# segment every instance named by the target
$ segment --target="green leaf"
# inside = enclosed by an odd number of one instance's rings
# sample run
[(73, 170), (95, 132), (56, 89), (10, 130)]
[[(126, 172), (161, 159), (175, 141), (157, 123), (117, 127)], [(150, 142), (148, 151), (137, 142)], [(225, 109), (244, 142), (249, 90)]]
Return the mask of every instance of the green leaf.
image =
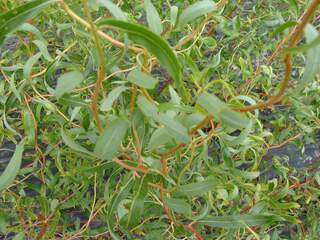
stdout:
[(84, 153), (91, 155), (93, 155), (93, 153), (89, 151), (85, 148), (80, 145), (73, 140), (66, 134), (62, 128), (61, 129), (61, 136), (63, 141), (67, 146), (76, 151)]
[(188, 135), (188, 131), (181, 123), (164, 113), (159, 113), (158, 116), (155, 116), (156, 121), (157, 121), (167, 127), (168, 131), (168, 132), (177, 142), (186, 143), (190, 142), (191, 141), (191, 137)]
[(143, 96), (139, 96), (137, 102), (137, 104), (140, 109), (143, 113), (144, 115), (163, 125), (167, 128), (169, 135), (170, 135), (178, 142), (187, 143), (191, 141), (191, 137), (188, 134), (188, 130), (179, 122), (168, 115), (164, 113), (159, 113), (157, 106), (149, 101), (144, 97)]
[(264, 214), (257, 215), (248, 214), (244, 215), (240, 215), (222, 216), (217, 216), (207, 217), (198, 221), (199, 224), (207, 225), (213, 227), (228, 229), (232, 229), (243, 228), (253, 226), (269, 226), (276, 222), (285, 220), (283, 218), (278, 216), (272, 215), (262, 215)]
[(102, 111), (107, 111), (111, 110), (113, 104), (116, 99), (120, 96), (122, 92), (126, 91), (129, 88), (122, 86), (118, 86), (120, 87), (117, 87), (110, 92), (106, 98), (102, 101), (100, 109)]
[(38, 53), (33, 56), (29, 58), (25, 65), (23, 69), (23, 75), (25, 79), (29, 79), (30, 77), (33, 66), (40, 58), (42, 54), (40, 51), (39, 53)]
[(114, 198), (113, 196), (112, 201), (109, 208), (108, 209), (108, 216), (111, 217), (111, 216), (115, 211), (117, 207), (121, 200), (122, 200), (127, 196), (133, 185), (133, 178), (130, 178), (128, 182), (118, 191), (114, 193)]
[(172, 6), (170, 9), (170, 21), (173, 26), (177, 23), (178, 14), (178, 10), (179, 10), (177, 6)]
[(149, 101), (143, 96), (139, 95), (137, 99), (137, 104), (140, 109), (144, 115), (150, 118), (154, 119), (154, 117), (158, 115), (158, 110), (157, 106)]
[(79, 85), (84, 79), (84, 77), (82, 73), (77, 71), (73, 71), (64, 74), (58, 78), (58, 80), (56, 88), (54, 93), (57, 98), (59, 98), (65, 93), (67, 93), (71, 91)]
[(244, 115), (229, 108), (228, 105), (223, 102), (218, 98), (214, 95), (209, 94), (207, 93), (203, 93), (198, 99), (197, 104), (201, 106), (203, 108), (218, 121), (220, 121), (224, 124), (234, 128), (239, 128), (239, 129), (247, 127), (250, 123), (249, 119)]
[(14, 31), (15, 30), (27, 20), (33, 17), (50, 4), (51, 4), (57, 1), (58, 0), (36, 0), (38, 1), (33, 1), (20, 6), (0, 15), (0, 43), (1, 45), (6, 35)]
[(42, 41), (38, 40), (34, 40), (33, 43), (38, 47), (44, 58), (48, 61), (53, 61), (53, 60), (48, 51), (46, 44)]
[[(293, 90), (293, 94), (297, 94), (303, 90), (306, 86), (314, 80), (316, 75), (320, 73), (320, 45), (319, 45), (314, 48), (309, 49), (307, 53), (307, 56), (306, 65), (302, 79), (300, 79), (297, 85)], [(312, 43), (314, 41), (318, 39), (320, 39), (320, 35), (318, 32), (312, 25), (308, 24), (305, 28), (305, 33), (307, 40), (308, 43)]]
[(199, 1), (194, 4), (187, 7), (181, 14), (179, 18), (178, 26), (181, 28), (185, 26), (188, 23), (203, 15), (216, 10), (217, 9), (216, 5), (213, 1), (207, 0), (202, 0), (204, 1)]
[(127, 18), (124, 12), (115, 4), (112, 1), (108, 0), (98, 0), (100, 4), (101, 5), (107, 8), (114, 17), (119, 20), (127, 21)]
[(167, 206), (175, 212), (178, 213), (182, 214), (186, 216), (191, 216), (192, 210), (190, 204), (188, 204), (185, 200), (181, 199), (171, 198), (165, 198), (164, 201)]
[(248, 180), (252, 180), (258, 178), (260, 176), (260, 172), (256, 171), (247, 171), (235, 169), (229, 169), (230, 172), (236, 176), (237, 175), (243, 178), (244, 179)]
[(160, 16), (156, 9), (152, 3), (151, 0), (144, 0), (144, 4), (146, 12), (147, 20), (149, 26), (152, 31), (159, 35), (163, 32), (163, 28)]
[(199, 105), (207, 111), (208, 113), (216, 115), (219, 115), (220, 111), (226, 106), (221, 100), (214, 95), (213, 95), (206, 93), (202, 93), (204, 94), (200, 95), (197, 101), (198, 106)]
[(0, 191), (4, 190), (5, 189), (11, 185), (14, 181), (15, 177), (18, 175), (21, 165), (22, 160), (22, 156), (24, 149), (25, 139), (21, 141), (16, 147), (14, 154), (11, 159), (5, 170), (0, 177)]
[(282, 32), (288, 28), (291, 27), (295, 26), (298, 23), (294, 21), (288, 21), (284, 23), (278, 27), (271, 33), (271, 37), (272, 36), (278, 35), (277, 34)]
[(198, 182), (184, 185), (177, 187), (176, 192), (182, 194), (189, 196), (189, 197), (198, 196), (205, 194), (210, 191), (214, 189), (217, 184), (217, 180), (212, 178), (210, 178), (200, 182)]
[(95, 145), (94, 153), (102, 159), (105, 160), (112, 160), (112, 159), (117, 152), (120, 145), (122, 141), (126, 134), (129, 125), (127, 121), (120, 118), (113, 120), (107, 124), (102, 135), (97, 139), (96, 146)]
[(227, 125), (231, 127), (240, 129), (245, 128), (250, 124), (250, 121), (244, 114), (237, 112), (225, 107), (225, 108), (222, 109), (220, 113), (220, 118), (222, 123)]
[(164, 127), (163, 128), (159, 128), (154, 131), (150, 139), (149, 143), (149, 147), (152, 151), (153, 150), (162, 145), (166, 144), (172, 140), (172, 138), (170, 134), (168, 133), (168, 129)]
[(156, 85), (158, 83), (158, 79), (154, 78), (151, 76), (145, 73), (144, 73), (137, 69), (131, 71), (128, 76), (127, 79), (132, 83), (144, 88), (149, 89), (153, 89)]
[(26, 109), (23, 112), (23, 124), (25, 133), (27, 136), (27, 143), (30, 144), (34, 144), (36, 133), (36, 129), (34, 123), (33, 118), (30, 112)]
[(17, 28), (17, 31), (31, 32), (32, 33), (38, 38), (42, 40), (44, 40), (44, 39), (41, 32), (34, 26), (28, 23), (23, 23), (22, 25)]
[(190, 98), (190, 95), (185, 88), (182, 78), (181, 73), (181, 67), (176, 56), (166, 41), (162, 38), (148, 29), (142, 26), (135, 24), (117, 20), (111, 19), (107, 19), (100, 21), (99, 26), (110, 26), (117, 29), (121, 30), (127, 33), (132, 40), (143, 46), (158, 58), (159, 62), (165, 67), (173, 79), (178, 90), (183, 99), (188, 102)]
[(117, 208), (120, 202), (127, 197), (133, 185), (133, 178), (130, 178), (120, 190), (115, 192), (112, 199), (111, 203), (109, 204), (108, 205), (107, 222), (108, 228), (111, 234), (114, 239), (118, 239), (120, 240), (120, 238), (117, 234), (113, 232), (113, 226), (116, 221), (114, 221), (114, 219), (113, 215)]
[(283, 202), (285, 203), (271, 201), (270, 207), (274, 209), (288, 209), (299, 208), (301, 207), (298, 203), (294, 202)]
[(146, 176), (143, 176), (136, 184), (136, 190), (134, 191), (135, 195), (132, 201), (129, 213), (128, 215), (127, 226), (133, 226), (137, 225), (140, 221), (143, 213), (144, 207), (144, 201), (148, 191), (148, 187), (147, 180)]
[(294, 48), (289, 48), (285, 51), (293, 53), (303, 52), (309, 50), (309, 49), (317, 47), (320, 43), (320, 36), (319, 34), (316, 38), (308, 43)]

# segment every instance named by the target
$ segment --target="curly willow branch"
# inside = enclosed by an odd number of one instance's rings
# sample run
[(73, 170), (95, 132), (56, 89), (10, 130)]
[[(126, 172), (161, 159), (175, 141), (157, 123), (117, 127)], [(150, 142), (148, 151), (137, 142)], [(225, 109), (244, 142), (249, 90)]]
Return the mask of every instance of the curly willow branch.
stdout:
[[(291, 52), (290, 54), (289, 52), (285, 54), (284, 59), (284, 63), (286, 68), (285, 75), (283, 80), (280, 84), (280, 89), (279, 87), (278, 93), (268, 99), (267, 101), (258, 103), (259, 104), (244, 107), (239, 109), (234, 109), (241, 112), (245, 112), (252, 111), (258, 109), (262, 109), (270, 106), (279, 101), (283, 98), (285, 91), (288, 87), (291, 76), (292, 70), (292, 59)], [(316, 10), (320, 2), (320, 0), (313, 0), (301, 18), (299, 24), (297, 25), (288, 45), (288, 48), (292, 48), (295, 47), (301, 36), (304, 28)]]
[(105, 77), (106, 71), (106, 64), (105, 55), (98, 36), (96, 27), (93, 22), (87, 1), (88, 0), (82, 0), (83, 4), (84, 12), (91, 27), (91, 30), (94, 40), (98, 53), (100, 63), (98, 71), (94, 94), (93, 93), (92, 109), (96, 123), (100, 133), (102, 133), (103, 129), (102, 124), (99, 118), (98, 109), (98, 99), (100, 90), (102, 86), (102, 82)]

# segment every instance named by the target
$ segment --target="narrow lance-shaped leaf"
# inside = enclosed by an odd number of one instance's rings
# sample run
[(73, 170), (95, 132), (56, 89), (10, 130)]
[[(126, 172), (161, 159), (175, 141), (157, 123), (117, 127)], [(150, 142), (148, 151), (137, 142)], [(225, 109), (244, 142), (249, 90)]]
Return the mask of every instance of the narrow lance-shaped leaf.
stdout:
[(167, 206), (175, 212), (182, 214), (186, 216), (191, 216), (192, 211), (191, 206), (191, 205), (186, 202), (186, 201), (182, 199), (170, 198), (165, 198), (165, 200), (164, 201)]
[(151, 0), (144, 0), (144, 3), (146, 11), (147, 18), (148, 24), (151, 30), (157, 34), (159, 35), (163, 32), (163, 28), (160, 16), (156, 9), (152, 3)]
[(213, 11), (216, 10), (216, 5), (213, 1), (209, 0), (205, 0), (203, 1), (199, 1), (192, 5), (191, 5), (185, 9), (182, 13), (179, 18), (178, 26), (181, 28), (185, 26), (188, 23), (203, 15)]
[(67, 93), (71, 91), (79, 85), (84, 79), (84, 77), (82, 73), (77, 71), (73, 71), (64, 74), (58, 78), (57, 86), (54, 93), (57, 98), (61, 97), (64, 93)]
[[(306, 67), (302, 78), (298, 83), (298, 84), (293, 91), (294, 94), (298, 94), (301, 91), (311, 82), (312, 82), (317, 74), (320, 73), (320, 45), (317, 45), (317, 46), (308, 50), (307, 54)], [(307, 40), (308, 44), (320, 37), (320, 35), (316, 29), (311, 25), (309, 25), (311, 24), (307, 25), (305, 29), (305, 33)]]
[(95, 145), (94, 153), (102, 159), (107, 160), (112, 160), (112, 159), (117, 152), (123, 139), (125, 136), (129, 125), (127, 121), (120, 118), (118, 118), (108, 123), (103, 133), (97, 140), (96, 147)]
[(111, 218), (113, 214), (118, 206), (121, 200), (125, 199), (129, 193), (133, 185), (133, 178), (130, 178), (128, 181), (119, 191), (114, 193), (114, 197), (113, 197), (111, 202), (108, 206), (108, 216)]
[(102, 101), (100, 109), (102, 111), (107, 111), (111, 109), (114, 102), (121, 94), (123, 92), (127, 90), (128, 88), (123, 86), (119, 86), (111, 91), (106, 98)]
[(11, 33), (27, 20), (33, 17), (50, 4), (51, 4), (57, 1), (58, 0), (38, 0), (36, 1), (32, 1), (11, 10), (5, 13), (0, 15), (0, 44), (1, 44), (7, 34)]
[(159, 128), (155, 130), (151, 136), (149, 143), (149, 147), (152, 151), (153, 150), (162, 145), (166, 144), (172, 140), (173, 139), (171, 135), (168, 133), (168, 129), (164, 127), (163, 128)]
[(48, 61), (53, 61), (52, 57), (51, 57), (49, 52), (48, 51), (46, 44), (42, 41), (38, 40), (34, 40), (33, 43), (38, 47), (44, 58)]
[(188, 135), (188, 131), (186, 127), (184, 127), (181, 123), (164, 113), (159, 113), (157, 117), (156, 115), (156, 121), (157, 121), (167, 127), (169, 131), (168, 132), (172, 137), (176, 139), (177, 142), (186, 143), (190, 142), (191, 141), (191, 137)]
[(154, 78), (151, 76), (145, 73), (144, 73), (137, 69), (136, 69), (132, 71), (131, 71), (128, 76), (127, 79), (131, 82), (141, 87), (143, 87), (147, 89), (153, 89), (156, 85), (158, 83), (158, 79)]
[(33, 66), (40, 58), (42, 54), (40, 51), (39, 53), (38, 53), (33, 56), (29, 58), (25, 65), (23, 69), (23, 75), (25, 79), (29, 79), (32, 71)]
[(41, 40), (45, 40), (44, 39), (41, 32), (34, 26), (26, 22), (27, 23), (24, 23), (20, 26), (17, 28), (17, 31), (31, 32), (33, 34), (39, 39)]
[(228, 105), (212, 94), (204, 93), (198, 98), (197, 104), (201, 106), (203, 108), (211, 115), (217, 120), (228, 126), (235, 128), (239, 128), (239, 129), (247, 127), (250, 123), (249, 119), (244, 115), (229, 108)]
[(190, 94), (187, 91), (182, 80), (181, 67), (176, 56), (166, 41), (155, 33), (144, 27), (133, 23), (111, 19), (105, 19), (99, 22), (99, 26), (109, 26), (123, 31), (127, 33), (132, 40), (145, 47), (149, 51), (157, 57), (159, 61), (167, 70), (173, 79), (178, 90), (183, 99), (188, 102), (190, 98)]
[(27, 136), (27, 140), (29, 144), (34, 144), (36, 134), (36, 130), (33, 118), (30, 112), (26, 109), (24, 109), (23, 112), (23, 124), (25, 133)]
[(146, 195), (148, 191), (147, 178), (146, 176), (143, 176), (141, 180), (135, 185), (137, 186), (136, 188), (135, 195), (132, 201), (130, 210), (128, 214), (128, 218), (127, 223), (128, 226), (134, 226), (139, 223), (141, 217), (143, 213), (144, 207), (144, 202)]
[(91, 155), (93, 155), (93, 153), (92, 153), (88, 150), (77, 143), (66, 134), (62, 128), (61, 130), (61, 136), (63, 141), (67, 146), (76, 151), (84, 153)]
[(176, 192), (190, 197), (195, 196), (199, 196), (205, 194), (211, 190), (213, 190), (215, 186), (219, 183), (216, 179), (210, 178), (203, 181), (189, 184), (184, 185), (177, 187)]
[(177, 142), (186, 143), (190, 142), (191, 138), (188, 134), (188, 131), (186, 127), (185, 127), (179, 122), (165, 113), (159, 113), (157, 106), (149, 101), (144, 97), (143, 96), (139, 96), (137, 102), (138, 106), (145, 116), (146, 116), (163, 125), (167, 127), (169, 135), (171, 135)]
[(20, 169), (22, 160), (22, 156), (24, 148), (25, 140), (22, 140), (16, 147), (14, 154), (11, 159), (5, 170), (0, 177), (0, 191), (4, 190), (12, 184), (15, 178), (18, 174)]
[(177, 23), (178, 14), (178, 10), (179, 10), (177, 6), (172, 6), (170, 9), (170, 21), (173, 26)]
[(199, 224), (202, 224), (214, 227), (229, 229), (233, 229), (242, 228), (253, 226), (269, 226), (276, 222), (280, 221), (284, 221), (284, 219), (278, 216), (272, 215), (255, 215), (247, 214), (245, 215), (241, 215), (221, 216), (217, 216), (207, 217), (198, 221)]
[(125, 199), (129, 193), (133, 185), (133, 178), (132, 178), (127, 181), (127, 183), (117, 192), (115, 192), (115, 193), (110, 204), (108, 204), (108, 209), (107, 207), (108, 212), (106, 221), (111, 235), (113, 238), (114, 239), (118, 239), (120, 240), (120, 237), (114, 232), (113, 228), (115, 221), (114, 222), (114, 217), (113, 215), (121, 200)]
[(100, 4), (101, 5), (107, 8), (114, 17), (120, 20), (126, 21), (127, 19), (127, 18), (124, 12), (115, 4), (112, 1), (108, 0), (98, 0)]
[(144, 115), (148, 117), (153, 118), (157, 115), (158, 115), (158, 110), (157, 106), (149, 101), (143, 96), (139, 95), (141, 96), (138, 96), (137, 103), (138, 106)]

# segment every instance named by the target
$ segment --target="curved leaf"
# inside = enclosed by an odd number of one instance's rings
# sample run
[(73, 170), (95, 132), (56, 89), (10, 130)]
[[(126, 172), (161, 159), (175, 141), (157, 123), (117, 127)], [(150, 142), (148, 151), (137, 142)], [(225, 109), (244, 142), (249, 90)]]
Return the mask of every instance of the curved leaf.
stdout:
[(89, 155), (93, 155), (93, 153), (92, 153), (85, 148), (80, 145), (77, 143), (66, 134), (62, 128), (61, 131), (61, 136), (63, 141), (67, 146), (76, 151), (84, 153)]
[(182, 199), (170, 198), (165, 198), (164, 201), (167, 206), (175, 212), (182, 214), (186, 216), (191, 216), (192, 211), (191, 206), (191, 205), (186, 202), (186, 201)]
[(10, 161), (8, 165), (5, 170), (0, 177), (0, 191), (4, 190), (5, 189), (12, 184), (15, 178), (18, 174), (20, 169), (22, 160), (22, 156), (24, 148), (25, 140), (22, 140), (16, 147), (15, 152)]
[(118, 118), (109, 123), (108, 124), (103, 133), (97, 140), (96, 147), (95, 145), (94, 153), (102, 159), (107, 160), (111, 160), (118, 150), (123, 139), (124, 138), (127, 131), (129, 125), (127, 121), (122, 119)]
[(61, 97), (64, 93), (67, 93), (71, 91), (79, 85), (84, 79), (84, 77), (82, 73), (77, 71), (73, 71), (64, 74), (58, 78), (58, 80), (56, 88), (54, 94), (57, 98)]
[[(318, 45), (308, 50), (305, 70), (302, 78), (294, 89), (292, 94), (297, 94), (303, 90), (308, 84), (314, 80), (316, 75), (320, 72), (320, 45)], [(312, 25), (308, 24), (305, 29), (305, 33), (307, 41), (307, 43), (312, 43), (316, 40), (320, 39), (320, 36), (317, 30)]]
[(27, 23), (24, 23), (20, 26), (17, 28), (17, 31), (31, 32), (33, 34), (39, 39), (41, 40), (45, 40), (44, 39), (41, 32), (34, 26), (26, 22)]
[(182, 13), (179, 18), (178, 26), (181, 28), (185, 26), (188, 23), (203, 15), (213, 11), (216, 10), (216, 5), (213, 1), (207, 0), (203, 0), (205, 1), (200, 1), (186, 8)]
[(53, 58), (51, 57), (49, 52), (48, 51), (46, 44), (42, 41), (38, 40), (34, 40), (33, 43), (38, 47), (44, 58), (48, 61), (53, 61)]
[(132, 201), (130, 210), (128, 214), (127, 226), (133, 226), (139, 223), (141, 215), (143, 214), (144, 202), (146, 195), (148, 191), (147, 179), (146, 176), (143, 176), (141, 180), (136, 183), (136, 186), (135, 195)]
[(0, 44), (1, 44), (7, 34), (15, 30), (28, 19), (33, 17), (34, 16), (50, 4), (57, 1), (58, 0), (36, 0), (38, 1), (33, 1), (20, 6), (5, 13), (0, 15)]
[(212, 178), (199, 182), (193, 183), (180, 186), (176, 189), (176, 192), (181, 194), (186, 195), (190, 197), (202, 195), (214, 189), (218, 182), (216, 179)]
[(172, 6), (170, 9), (170, 21), (173, 26), (177, 23), (178, 15), (178, 10), (179, 10), (177, 6)]
[(228, 107), (228, 105), (220, 100), (219, 98), (214, 95), (206, 93), (203, 93), (198, 99), (197, 104), (201, 106), (203, 108), (210, 114), (219, 121), (228, 126), (241, 129), (242, 128), (246, 128), (250, 123), (249, 119), (243, 114), (240, 113), (235, 111)]
[(142, 45), (153, 54), (157, 57), (159, 61), (167, 70), (171, 76), (175, 80), (175, 84), (179, 92), (185, 101), (189, 101), (189, 94), (185, 88), (184, 85), (181, 74), (181, 67), (176, 56), (166, 41), (156, 34), (145, 27), (136, 24), (118, 20), (112, 19), (105, 19), (99, 22), (99, 26), (109, 26), (118, 29), (127, 33), (132, 40)]
[(143, 87), (147, 89), (153, 89), (156, 85), (158, 83), (158, 79), (151, 76), (145, 73), (144, 73), (137, 69), (136, 69), (132, 71), (131, 71), (128, 76), (127, 78), (130, 82), (135, 84), (141, 87)]
[(248, 214), (244, 215), (240, 215), (222, 216), (217, 216), (207, 217), (198, 221), (199, 224), (204, 224), (212, 227), (216, 227), (228, 229), (240, 228), (244, 227), (270, 225), (278, 221), (283, 221), (285, 220), (281, 217), (273, 215), (261, 215), (263, 214), (257, 215)]
[(147, 18), (148, 24), (151, 30), (157, 34), (159, 35), (163, 32), (163, 28), (160, 16), (156, 9), (152, 3), (151, 0), (144, 0), (144, 3), (146, 11)]
[(155, 104), (148, 101), (145, 97), (141, 96), (139, 96), (137, 102), (138, 106), (145, 116), (149, 117), (155, 121), (165, 126), (168, 130), (168, 134), (172, 136), (177, 142), (186, 143), (190, 142), (192, 138), (188, 135), (188, 131), (186, 127), (185, 127), (178, 121), (166, 114), (162, 112), (160, 112)]
[(25, 65), (23, 69), (23, 75), (25, 79), (29, 79), (30, 77), (33, 65), (39, 60), (42, 55), (42, 53), (40, 52), (36, 54), (29, 58)]
[(124, 12), (115, 4), (112, 1), (108, 0), (99, 0), (100, 5), (101, 5), (108, 9), (112, 15), (116, 18), (120, 20), (122, 20), (126, 21), (127, 19), (127, 18)]
[(23, 124), (25, 133), (27, 136), (27, 143), (30, 144), (34, 144), (35, 139), (36, 135), (36, 129), (33, 118), (30, 112), (26, 109), (24, 109), (23, 112)]
[(109, 111), (111, 109), (114, 102), (121, 94), (123, 92), (127, 90), (128, 88), (123, 86), (119, 86), (111, 91), (106, 98), (102, 101), (100, 109), (102, 111)]

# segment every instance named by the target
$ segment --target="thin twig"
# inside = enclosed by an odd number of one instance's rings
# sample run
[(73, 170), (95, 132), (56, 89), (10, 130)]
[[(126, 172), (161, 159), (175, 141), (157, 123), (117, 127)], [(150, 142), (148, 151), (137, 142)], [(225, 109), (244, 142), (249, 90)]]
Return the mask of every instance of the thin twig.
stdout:
[[(62, 0), (59, 0), (60, 3), (64, 9), (66, 13), (68, 13), (71, 17), (82, 25), (90, 29), (91, 29), (90, 24), (86, 21), (80, 17), (70, 9), (68, 5)], [(112, 44), (120, 48), (124, 48), (126, 47), (124, 43), (121, 42), (114, 39), (113, 38), (102, 31), (101, 30), (97, 30), (97, 34), (101, 37), (108, 41)], [(132, 46), (128, 46), (128, 49), (133, 51), (134, 52), (139, 53), (144, 51), (144, 49)]]
[(179, 144), (169, 149), (160, 157), (160, 161), (162, 166), (162, 172), (165, 176), (168, 172), (167, 159), (171, 154), (178, 152), (177, 151), (185, 146), (185, 144)]
[(84, 12), (87, 18), (90, 25), (90, 29), (92, 34), (93, 35), (95, 44), (97, 49), (99, 60), (99, 67), (97, 75), (97, 80), (95, 85), (95, 89), (91, 106), (94, 117), (99, 131), (102, 134), (103, 130), (102, 124), (99, 118), (98, 107), (98, 99), (101, 87), (102, 87), (102, 82), (105, 77), (106, 71), (106, 65), (105, 54), (101, 45), (100, 40), (98, 36), (96, 26), (94, 25), (92, 17), (89, 8), (87, 0), (83, 0), (83, 6)]

